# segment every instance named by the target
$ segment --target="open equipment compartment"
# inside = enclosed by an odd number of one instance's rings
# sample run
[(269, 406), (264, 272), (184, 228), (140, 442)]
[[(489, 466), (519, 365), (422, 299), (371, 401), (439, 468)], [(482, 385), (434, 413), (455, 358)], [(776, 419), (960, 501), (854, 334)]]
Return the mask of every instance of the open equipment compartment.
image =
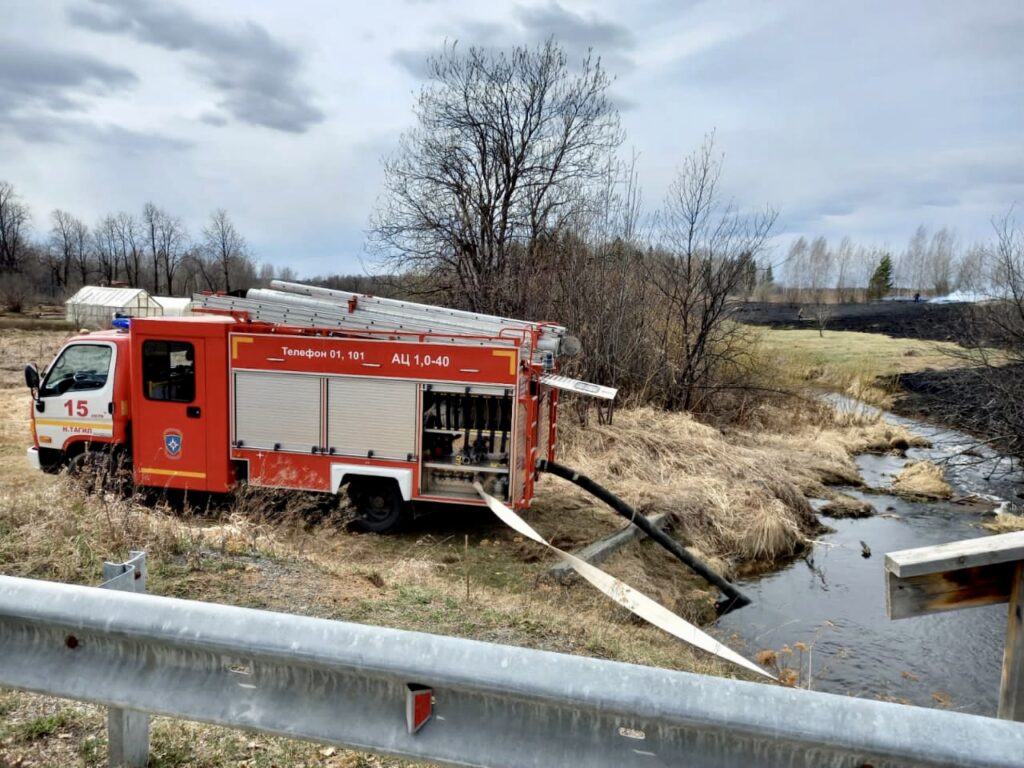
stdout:
[(422, 451), (421, 493), (426, 496), (459, 499), (474, 499), (478, 497), (472, 483), (479, 481), (486, 491), (497, 498), (508, 501), (510, 497), (510, 455), (514, 452), (513, 439), (514, 388), (501, 386), (450, 384), (424, 384), (422, 396)]

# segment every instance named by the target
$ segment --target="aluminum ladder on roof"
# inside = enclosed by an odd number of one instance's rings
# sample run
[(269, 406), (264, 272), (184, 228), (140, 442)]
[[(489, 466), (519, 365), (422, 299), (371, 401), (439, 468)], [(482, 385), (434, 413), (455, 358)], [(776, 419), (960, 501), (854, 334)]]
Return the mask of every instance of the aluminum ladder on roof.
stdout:
[[(439, 333), (448, 332), (473, 333), (497, 337), (506, 331), (541, 331), (541, 342), (538, 348), (557, 351), (559, 341), (569, 334), (564, 327), (424, 304), (283, 281), (273, 280), (270, 288), (279, 293), (294, 294), (345, 309), (354, 315), (385, 326), (392, 322), (405, 327), (417, 327)], [(258, 289), (250, 292), (246, 296), (265, 295), (270, 292)]]
[[(337, 328), (350, 331), (387, 331), (402, 335), (434, 334), (442, 341), (465, 344), (488, 344), (494, 338), (506, 337), (510, 344), (520, 344), (528, 332), (539, 331), (538, 350), (544, 352), (566, 352), (562, 342), (571, 338), (564, 327), (481, 314), (293, 283), (274, 281), (271, 289), (250, 289), (244, 298), (229, 296), (195, 294), (194, 303), (199, 308), (248, 312), (251, 320), (304, 327)], [(486, 338), (465, 338), (466, 334)]]
[[(523, 337), (507, 331), (519, 332), (540, 331), (538, 350), (542, 355), (548, 352), (570, 355), (578, 351), (578, 343), (563, 327), (409, 302), (281, 281), (271, 281), (272, 289), (250, 289), (244, 298), (224, 295), (194, 295), (194, 301), (197, 308), (247, 312), (251, 320), (299, 327), (336, 328), (350, 332), (383, 331), (402, 336), (416, 337), (423, 333), (431, 333), (434, 340), (459, 344), (477, 345), (494, 344), (493, 339), (504, 333), (510, 345), (519, 345)], [(601, 399), (613, 400), (617, 393), (615, 389), (547, 372), (539, 380), (547, 386)]]

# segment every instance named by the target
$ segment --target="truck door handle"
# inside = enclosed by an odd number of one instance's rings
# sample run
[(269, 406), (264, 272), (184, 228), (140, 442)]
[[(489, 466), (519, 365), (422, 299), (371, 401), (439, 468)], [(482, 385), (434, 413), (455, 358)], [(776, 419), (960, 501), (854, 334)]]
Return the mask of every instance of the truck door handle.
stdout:
[(188, 418), (200, 418), (201, 414), (201, 409), (197, 406), (188, 406), (186, 409), (186, 414)]

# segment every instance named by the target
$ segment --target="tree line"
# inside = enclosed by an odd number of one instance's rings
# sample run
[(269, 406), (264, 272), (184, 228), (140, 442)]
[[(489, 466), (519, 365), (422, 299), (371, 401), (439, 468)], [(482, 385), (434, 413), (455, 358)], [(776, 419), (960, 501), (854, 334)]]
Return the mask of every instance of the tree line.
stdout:
[[(59, 208), (42, 221), (37, 221), (28, 205), (10, 182), (0, 180), (0, 302), (16, 312), (29, 302), (42, 297), (59, 302), (86, 284), (141, 286), (155, 295), (188, 295), (196, 291), (228, 291), (266, 282), (274, 276), (273, 266), (257, 264), (246, 241), (224, 209), (215, 210), (199, 233), (193, 237), (181, 218), (148, 201), (139, 213), (121, 212), (104, 215), (91, 227), (73, 214)], [(289, 268), (280, 274), (288, 280), (295, 277)]]
[(809, 240), (802, 236), (792, 242), (785, 257), (784, 278), (781, 285), (772, 285), (772, 290), (759, 298), (770, 298), (770, 293), (781, 295), (788, 301), (822, 303), (827, 301), (854, 302), (878, 299), (890, 294), (898, 296), (945, 296), (954, 291), (984, 293), (992, 288), (988, 266), (996, 256), (991, 243), (975, 243), (965, 247), (952, 229), (944, 227), (932, 232), (920, 224), (904, 249), (895, 252), (887, 247), (863, 246), (844, 236), (837, 245), (820, 236)]

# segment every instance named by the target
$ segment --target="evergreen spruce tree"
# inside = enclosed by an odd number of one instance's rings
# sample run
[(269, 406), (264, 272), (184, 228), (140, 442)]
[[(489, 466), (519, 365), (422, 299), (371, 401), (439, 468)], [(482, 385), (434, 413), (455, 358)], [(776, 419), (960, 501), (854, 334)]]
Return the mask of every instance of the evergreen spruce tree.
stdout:
[(868, 299), (879, 299), (891, 292), (893, 285), (892, 279), (893, 267), (890, 255), (886, 253), (881, 258), (879, 263), (870, 279), (868, 287)]

